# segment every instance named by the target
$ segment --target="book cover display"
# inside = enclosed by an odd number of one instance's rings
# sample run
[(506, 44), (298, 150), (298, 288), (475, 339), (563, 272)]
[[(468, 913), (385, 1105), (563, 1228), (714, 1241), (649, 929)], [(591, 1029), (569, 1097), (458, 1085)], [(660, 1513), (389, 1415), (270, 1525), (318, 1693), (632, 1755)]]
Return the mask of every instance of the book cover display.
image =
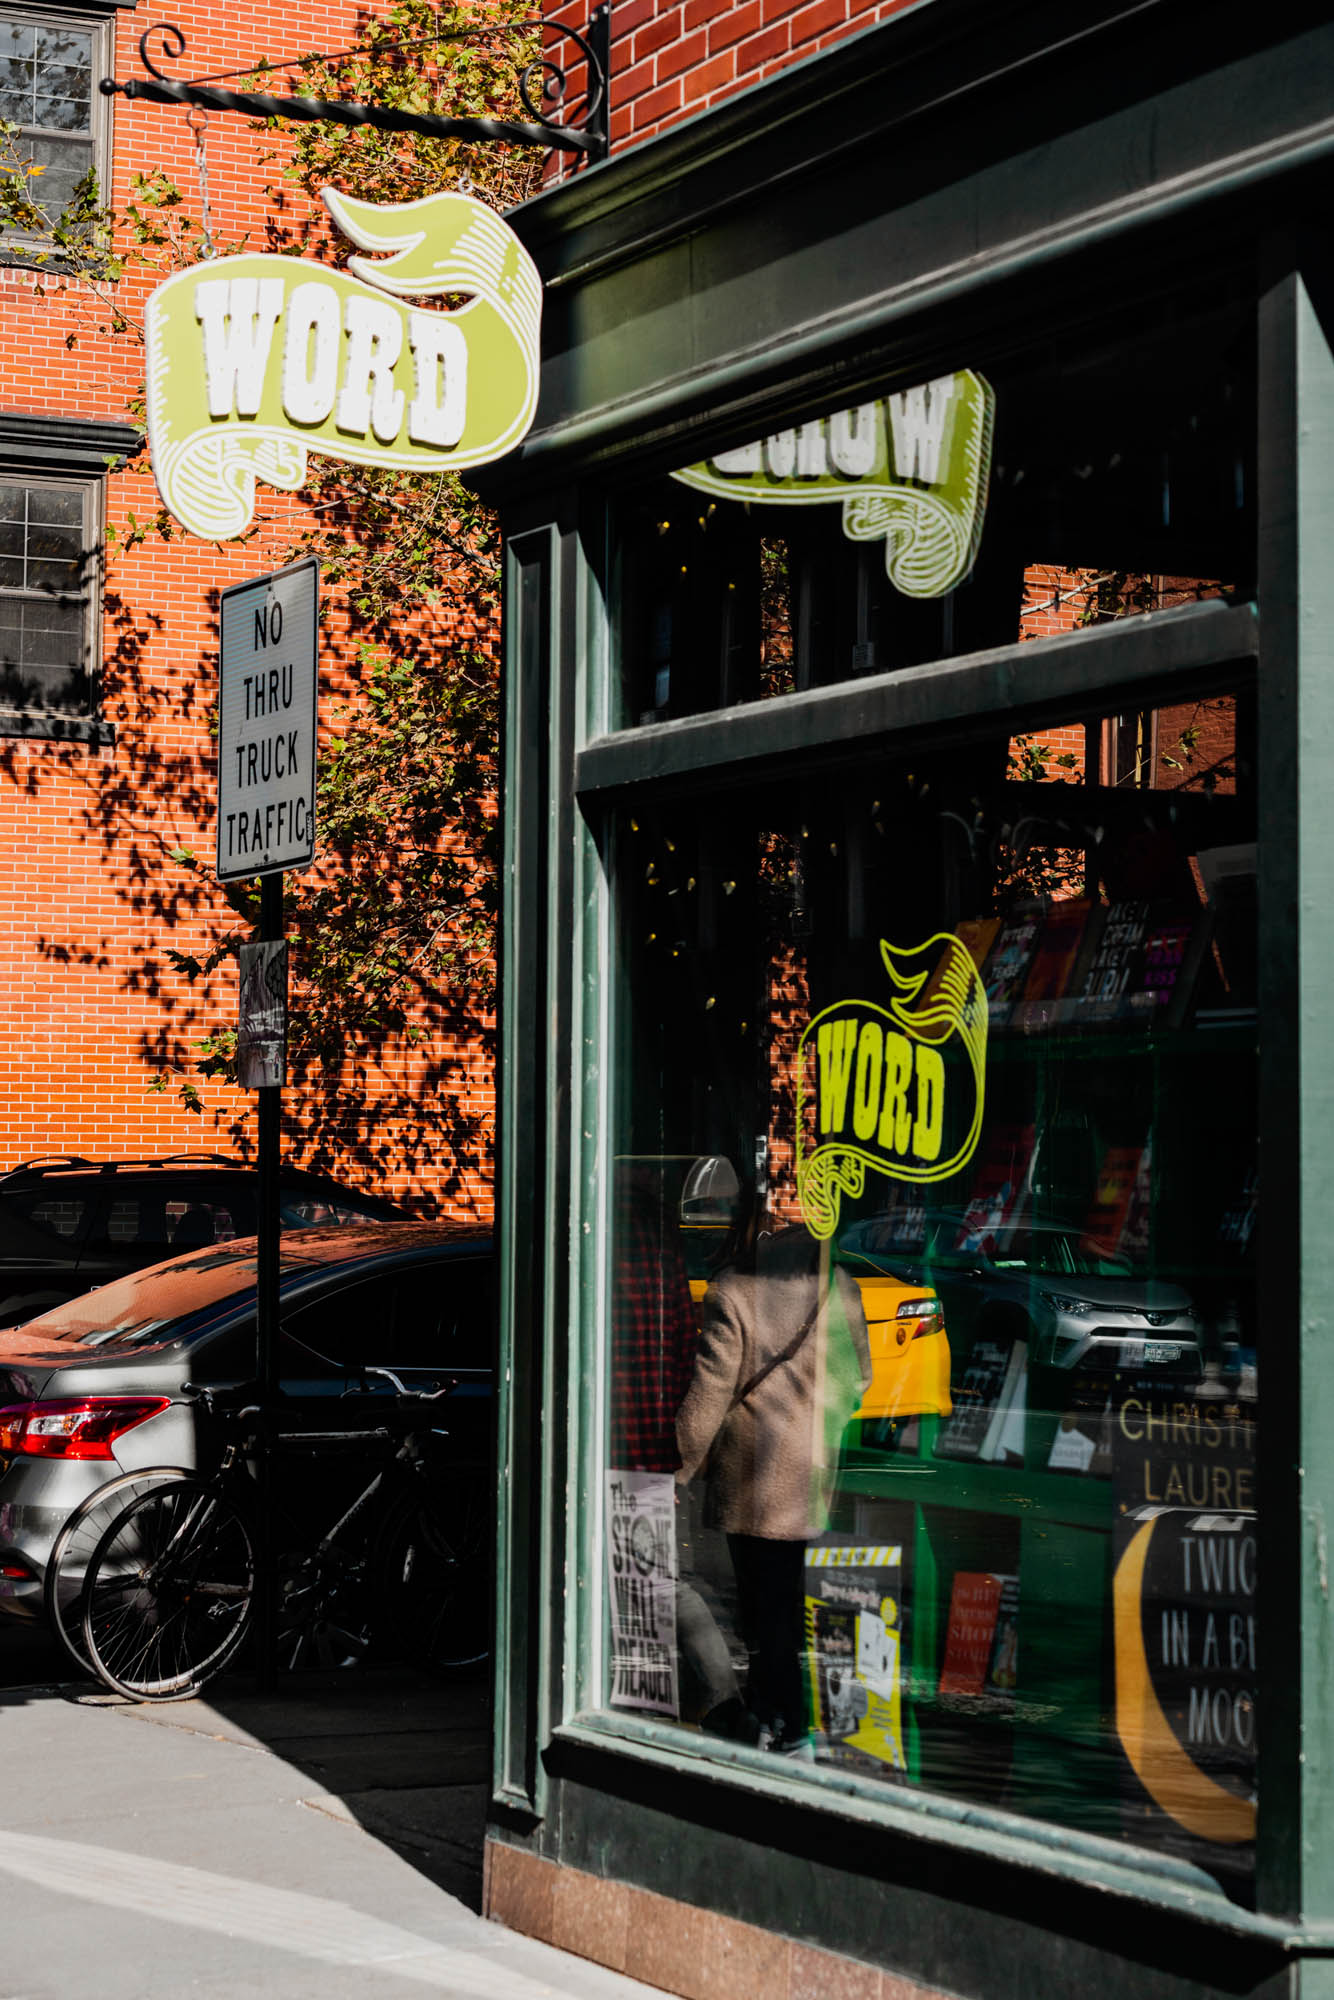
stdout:
[(941, 1695), (980, 1700), (985, 1697), (1012, 1698), (1017, 1687), (1019, 1580), (1018, 1575), (956, 1571), (952, 1585), (943, 1663), (936, 1691)]
[(1035, 903), (1021, 908), (1004, 921), (994, 939), (983, 969), (983, 980), (987, 995), (989, 1028), (993, 1031), (1008, 1024), (1013, 1009), (1023, 994), (1042, 929), (1043, 919), (1041, 906)]
[(1255, 1469), (1256, 1404), (1237, 1398), (1175, 1390), (1158, 1380), (1127, 1373), (1117, 1378), (1113, 1434), (1115, 1714), (1122, 1764), (1123, 1823), (1128, 1836), (1224, 1875), (1247, 1879), (1254, 1865), (1258, 1560)]
[(993, 1128), (988, 1135), (985, 1154), (960, 1221), (954, 1247), (957, 1252), (977, 1251), (991, 1258), (1005, 1232), (1019, 1222), (1026, 1205), (1036, 1139), (1035, 1126), (1002, 1125)]
[(1109, 1147), (1104, 1154), (1085, 1224), (1085, 1241), (1104, 1256), (1142, 1257), (1148, 1250), (1152, 1192), (1151, 1139), (1141, 1146)]
[(1201, 884), (1214, 917), (1213, 949), (1221, 979), (1226, 1006), (1243, 1009), (1254, 1007), (1257, 995), (1257, 952), (1256, 843), (1200, 850), (1195, 859)]
[(1179, 1027), (1184, 1024), (1201, 962), (1212, 931), (1210, 912), (1139, 900), (1124, 900), (1110, 905), (1071, 1016), (1078, 1025), (1152, 1026)]
[(1101, 1477), (1109, 1477), (1112, 1469), (1113, 1375), (1111, 1370), (1080, 1370), (1073, 1376), (1065, 1408), (1051, 1444), (1047, 1461), (1047, 1470)]
[(1043, 1032), (1071, 1020), (1089, 963), (1094, 953), (1107, 915), (1106, 907), (1080, 897), (1053, 903), (1046, 914), (1022, 996), (1012, 1010), (1009, 1024), (1029, 1032)]
[(879, 1776), (906, 1775), (902, 1721), (902, 1685), (904, 1622), (901, 1544), (811, 1546), (806, 1553), (805, 1624), (812, 1719), (820, 1756)]
[(981, 1458), (1009, 1376), (1014, 1345), (979, 1339), (971, 1350), (960, 1382), (952, 1389), (954, 1410), (936, 1440), (936, 1456), (965, 1460)]

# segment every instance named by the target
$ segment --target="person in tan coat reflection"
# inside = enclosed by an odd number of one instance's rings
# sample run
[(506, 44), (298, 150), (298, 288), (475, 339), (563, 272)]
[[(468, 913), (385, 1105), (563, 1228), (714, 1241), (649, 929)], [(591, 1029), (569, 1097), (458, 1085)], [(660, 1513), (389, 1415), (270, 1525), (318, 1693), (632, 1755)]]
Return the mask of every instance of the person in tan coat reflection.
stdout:
[(871, 1380), (869, 1341), (859, 1289), (849, 1272), (831, 1265), (828, 1245), (819, 1245), (801, 1226), (770, 1233), (755, 1210), (735, 1231), (733, 1253), (704, 1294), (701, 1337), (692, 1377), (676, 1419), (681, 1483), (704, 1473), (708, 1522), (726, 1531), (737, 1584), (742, 1633), (751, 1659), (746, 1701), (775, 1749), (798, 1744), (807, 1736), (802, 1658), (804, 1646), (804, 1562), (807, 1543), (827, 1530), (843, 1432)]

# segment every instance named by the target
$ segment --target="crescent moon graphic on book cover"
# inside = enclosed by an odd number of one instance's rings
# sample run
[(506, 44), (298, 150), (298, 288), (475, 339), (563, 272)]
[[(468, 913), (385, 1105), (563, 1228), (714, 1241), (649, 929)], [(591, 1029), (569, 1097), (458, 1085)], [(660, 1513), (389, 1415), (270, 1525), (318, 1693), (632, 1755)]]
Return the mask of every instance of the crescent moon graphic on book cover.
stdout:
[(1126, 1756), (1147, 1793), (1170, 1818), (1197, 1837), (1224, 1844), (1241, 1844), (1255, 1838), (1256, 1812), (1254, 1803), (1223, 1787), (1198, 1767), (1175, 1735), (1154, 1688), (1144, 1644), (1141, 1617), (1142, 1582), (1155, 1520), (1149, 1520), (1139, 1529), (1121, 1556), (1113, 1582), (1117, 1731)]

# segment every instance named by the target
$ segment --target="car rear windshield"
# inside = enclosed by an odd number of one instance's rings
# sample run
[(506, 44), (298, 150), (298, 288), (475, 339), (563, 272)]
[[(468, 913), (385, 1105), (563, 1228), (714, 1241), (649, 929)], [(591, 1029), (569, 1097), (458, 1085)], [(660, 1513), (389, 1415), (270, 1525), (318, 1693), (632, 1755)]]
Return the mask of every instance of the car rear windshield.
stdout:
[(167, 1338), (185, 1337), (200, 1318), (224, 1301), (253, 1290), (258, 1272), (253, 1240), (241, 1246), (219, 1245), (124, 1277), (56, 1307), (28, 1323), (28, 1330), (45, 1340), (89, 1346), (144, 1345)]

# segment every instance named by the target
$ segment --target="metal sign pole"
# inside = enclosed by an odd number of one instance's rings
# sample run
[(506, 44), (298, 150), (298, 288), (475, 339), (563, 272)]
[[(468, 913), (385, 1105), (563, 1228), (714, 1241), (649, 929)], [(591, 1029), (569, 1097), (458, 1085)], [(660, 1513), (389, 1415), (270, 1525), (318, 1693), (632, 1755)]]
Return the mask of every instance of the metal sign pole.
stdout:
[[(279, 1327), (280, 1214), (279, 1193), (282, 1081), (258, 1089), (257, 1360), (263, 1410), (259, 1470), (257, 1632), (260, 1688), (269, 1691), (277, 1679), (277, 1583), (274, 1558), (273, 1512), (274, 1492), (273, 1449), (277, 1421), (274, 1407), (280, 1384)], [(283, 935), (283, 874), (279, 872), (262, 876), (259, 943), (279, 942)]]
[(283, 920), (283, 871), (308, 866), (314, 854), (318, 711), (318, 566), (310, 559), (223, 591), (220, 602), (217, 867), (218, 881), (260, 879), (260, 920), (255, 941), (241, 948), (237, 1065), (240, 1085), (257, 1091), (257, 1378), (260, 1405), (255, 1600), (260, 1683), (268, 1690), (277, 1674), (277, 1585), (274, 1532), (274, 1454), (280, 1419), (280, 1128), (285, 1057), (287, 970)]

